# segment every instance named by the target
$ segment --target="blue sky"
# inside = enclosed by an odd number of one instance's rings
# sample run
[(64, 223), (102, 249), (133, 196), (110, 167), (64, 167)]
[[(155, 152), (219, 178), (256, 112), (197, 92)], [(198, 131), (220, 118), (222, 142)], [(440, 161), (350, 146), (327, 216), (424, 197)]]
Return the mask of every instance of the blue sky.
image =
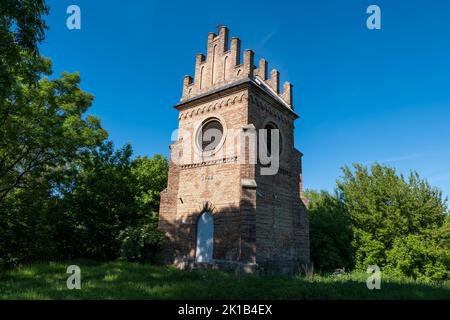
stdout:
[[(304, 183), (307, 188), (332, 190), (344, 164), (359, 162), (369, 164), (375, 160), (390, 165), (407, 174), (412, 169), (416, 170), (432, 184), (442, 189), (445, 195), (450, 195), (450, 1), (401, 0), (393, 1), (336, 0), (294, 1), (176, 1), (50, 0), (51, 12), (47, 19), (50, 28), (40, 51), (52, 58), (55, 75), (65, 71), (79, 71), (82, 79), (82, 88), (96, 96), (90, 113), (100, 117), (117, 148), (130, 141), (137, 155), (168, 154), (171, 134), (177, 126), (177, 112), (172, 108), (181, 98), (182, 79), (185, 74), (193, 74), (196, 53), (205, 51), (207, 35), (220, 23), (229, 27), (231, 36), (238, 36), (242, 42), (242, 49), (254, 49), (256, 61), (263, 57), (269, 61), (269, 68), (278, 68), (282, 81), (288, 80), (294, 84), (294, 105), (301, 117), (296, 123), (295, 144), (304, 154)], [(366, 8), (373, 3), (381, 6), (382, 30), (366, 29)], [(66, 9), (71, 3), (81, 7), (81, 30), (67, 30), (66, 25)]]

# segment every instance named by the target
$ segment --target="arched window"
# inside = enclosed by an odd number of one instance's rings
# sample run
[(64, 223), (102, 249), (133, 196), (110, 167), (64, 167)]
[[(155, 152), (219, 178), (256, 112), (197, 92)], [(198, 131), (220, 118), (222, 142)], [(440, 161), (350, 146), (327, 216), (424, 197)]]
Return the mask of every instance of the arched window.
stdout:
[(282, 149), (282, 140), (281, 133), (277, 126), (272, 122), (270, 122), (265, 125), (264, 129), (268, 130), (267, 131), (266, 141), (267, 151), (267, 155), (269, 156), (271, 155), (272, 147), (272, 135), (274, 134), (274, 130), (278, 130), (278, 153), (280, 156)]
[(210, 262), (213, 258), (213, 253), (214, 231), (214, 225), (212, 213), (206, 212), (202, 213), (197, 222), (197, 230), (196, 253), (196, 262), (201, 262), (205, 263)]

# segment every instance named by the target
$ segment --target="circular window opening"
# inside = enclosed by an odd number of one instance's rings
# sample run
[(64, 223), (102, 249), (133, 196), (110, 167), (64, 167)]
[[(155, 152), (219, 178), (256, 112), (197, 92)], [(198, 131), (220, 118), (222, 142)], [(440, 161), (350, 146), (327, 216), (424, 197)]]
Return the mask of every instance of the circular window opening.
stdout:
[(266, 124), (264, 128), (265, 129), (267, 130), (266, 138), (267, 154), (270, 158), (272, 151), (272, 135), (273, 135), (277, 134), (272, 130), (278, 130), (278, 147), (275, 145), (273, 146), (275, 150), (278, 148), (278, 155), (280, 155), (282, 150), (282, 140), (281, 133), (277, 126), (273, 123), (269, 122), (271, 123)]
[(223, 137), (223, 127), (221, 122), (216, 118), (211, 118), (204, 121), (199, 131), (197, 143), (203, 152), (212, 151), (216, 149), (219, 145)]

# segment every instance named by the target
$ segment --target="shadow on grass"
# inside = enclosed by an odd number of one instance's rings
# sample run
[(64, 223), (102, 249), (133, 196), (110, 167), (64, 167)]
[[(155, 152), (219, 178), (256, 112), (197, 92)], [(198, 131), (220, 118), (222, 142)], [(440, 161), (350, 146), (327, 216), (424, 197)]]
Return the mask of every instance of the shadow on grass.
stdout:
[[(253, 276), (237, 277), (232, 274), (214, 270), (203, 270), (183, 271), (170, 267), (142, 265), (136, 263), (116, 262), (101, 263), (90, 261), (81, 260), (64, 263), (44, 263), (21, 268), (4, 273), (0, 278), (0, 299), (7, 299), (450, 299), (450, 285), (429, 285), (422, 283), (388, 278), (382, 281), (382, 290), (367, 290), (364, 274), (353, 274), (340, 277), (316, 277), (309, 279), (303, 277)], [(82, 290), (68, 290), (66, 286), (67, 277), (66, 269), (71, 263), (81, 267)]]

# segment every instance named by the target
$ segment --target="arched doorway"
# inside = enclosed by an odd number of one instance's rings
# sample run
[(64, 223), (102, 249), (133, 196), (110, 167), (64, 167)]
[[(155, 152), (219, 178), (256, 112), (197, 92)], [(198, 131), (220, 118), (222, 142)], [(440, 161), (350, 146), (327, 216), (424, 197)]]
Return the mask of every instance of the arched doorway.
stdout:
[(208, 212), (204, 212), (199, 218), (197, 222), (197, 232), (196, 255), (196, 262), (211, 262), (213, 255), (213, 245), (214, 229), (213, 216)]

